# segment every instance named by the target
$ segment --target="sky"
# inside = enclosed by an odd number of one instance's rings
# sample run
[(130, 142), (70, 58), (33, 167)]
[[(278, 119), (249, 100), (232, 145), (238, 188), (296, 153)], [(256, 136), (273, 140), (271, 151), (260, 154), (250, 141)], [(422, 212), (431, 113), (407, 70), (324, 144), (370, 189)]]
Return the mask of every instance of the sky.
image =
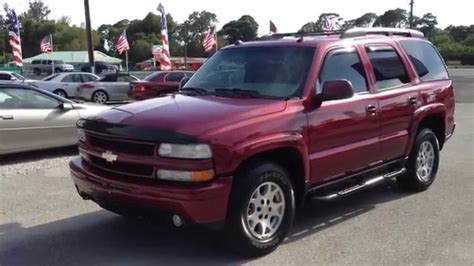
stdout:
[[(260, 27), (259, 34), (263, 35), (269, 32), (269, 20), (273, 21), (280, 32), (294, 32), (300, 29), (307, 22), (316, 21), (320, 14), (324, 12), (333, 12), (338, 13), (346, 20), (356, 18), (367, 12), (373, 12), (379, 15), (389, 9), (402, 8), (409, 9), (409, 0), (332, 0), (326, 1), (316, 0), (194, 0), (89, 0), (90, 4), (92, 27), (97, 28), (103, 24), (112, 24), (123, 19), (142, 19), (149, 12), (159, 13), (155, 10), (160, 2), (164, 5), (166, 12), (171, 14), (176, 21), (181, 22), (187, 19), (188, 15), (194, 11), (204, 10), (215, 13), (219, 20), (218, 29), (229, 21), (238, 19), (241, 15), (248, 14), (255, 18)], [(467, 25), (474, 24), (474, 17), (468, 0), (415, 0), (414, 14), (420, 16), (429, 11), (438, 17), (438, 26), (443, 28), (450, 25)], [(51, 10), (50, 19), (55, 19), (65, 16), (69, 16), (74, 24), (79, 25), (85, 21), (84, 0), (42, 0)], [(25, 11), (28, 7), (29, 0), (1, 0), (7, 3), (19, 13)]]

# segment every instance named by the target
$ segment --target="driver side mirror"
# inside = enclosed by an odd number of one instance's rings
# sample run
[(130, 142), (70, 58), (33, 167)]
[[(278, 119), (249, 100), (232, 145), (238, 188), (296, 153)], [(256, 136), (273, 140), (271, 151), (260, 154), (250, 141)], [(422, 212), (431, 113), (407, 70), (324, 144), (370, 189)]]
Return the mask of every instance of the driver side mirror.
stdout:
[(180, 91), (184, 86), (187, 82), (188, 82), (190, 78), (188, 77), (186, 77), (182, 79), (181, 80), (179, 84), (179, 87), (178, 87)]
[(74, 109), (72, 104), (70, 103), (64, 102), (60, 102), (57, 108), (61, 110), (66, 111)]
[(328, 81), (324, 82), (322, 90), (322, 93), (319, 95), (320, 101), (324, 101), (339, 100), (351, 98), (354, 95), (353, 90), (352, 84), (348, 80), (342, 79), (340, 80), (336, 80)]

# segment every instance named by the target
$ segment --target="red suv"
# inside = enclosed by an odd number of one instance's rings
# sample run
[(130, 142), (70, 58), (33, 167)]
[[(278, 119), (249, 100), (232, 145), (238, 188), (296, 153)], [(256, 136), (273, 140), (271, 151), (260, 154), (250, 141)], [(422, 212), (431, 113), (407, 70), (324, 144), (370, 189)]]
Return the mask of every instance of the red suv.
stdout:
[(235, 249), (249, 255), (261, 255), (274, 250), (284, 239), (292, 225), (296, 209), (308, 197), (324, 200), (336, 199), (389, 179), (396, 178), (402, 188), (412, 191), (424, 191), (434, 182), (440, 159), (439, 153), (454, 130), (454, 89), (444, 63), (434, 46), (416, 30), (374, 29), (352, 29), (340, 34), (279, 34), (266, 40), (244, 43), (240, 42), (220, 50), (206, 62), (184, 86), (180, 92), (153, 100), (116, 107), (100, 114), (96, 118), (78, 121), (80, 156), (70, 162), (72, 177), (79, 193), (85, 199), (91, 199), (106, 209), (125, 215), (134, 212), (162, 211), (172, 216), (176, 227), (185, 222), (204, 225), (219, 225)]
[(194, 72), (188, 71), (161, 71), (149, 75), (142, 80), (131, 83), (131, 90), (129, 96), (136, 100), (141, 100), (158, 97), (167, 93), (172, 93), (178, 91), (180, 83), (182, 79), (191, 77)]

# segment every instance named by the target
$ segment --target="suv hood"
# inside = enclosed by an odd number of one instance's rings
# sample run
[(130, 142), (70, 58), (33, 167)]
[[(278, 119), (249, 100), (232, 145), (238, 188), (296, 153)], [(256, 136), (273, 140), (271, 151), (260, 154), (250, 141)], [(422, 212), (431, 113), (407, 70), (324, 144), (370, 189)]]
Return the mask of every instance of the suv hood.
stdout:
[(185, 134), (192, 135), (197, 137), (205, 133), (209, 133), (216, 129), (221, 129), (230, 125), (234, 126), (238, 123), (248, 123), (252, 120), (270, 114), (283, 111), (286, 107), (286, 101), (281, 100), (256, 99), (229, 97), (205, 96), (188, 96), (176, 94), (159, 98), (138, 102), (117, 107), (104, 112), (98, 117), (100, 121), (111, 123), (167, 130)]

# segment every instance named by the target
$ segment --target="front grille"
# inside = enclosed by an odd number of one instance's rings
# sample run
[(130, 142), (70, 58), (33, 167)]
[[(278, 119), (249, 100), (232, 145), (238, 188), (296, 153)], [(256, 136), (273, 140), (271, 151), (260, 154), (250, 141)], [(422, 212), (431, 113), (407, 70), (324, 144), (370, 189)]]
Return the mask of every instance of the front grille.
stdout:
[(134, 142), (133, 141), (121, 140), (109, 138), (101, 137), (89, 134), (87, 134), (87, 141), (91, 146), (95, 147), (114, 152), (127, 153), (127, 154), (140, 155), (153, 156), (155, 153), (155, 146), (154, 144)]
[(128, 175), (142, 176), (147, 177), (153, 177), (154, 170), (153, 166), (131, 163), (118, 162), (116, 161), (111, 163), (101, 158), (96, 157), (89, 154), (88, 160), (91, 164), (99, 168), (110, 171), (116, 173)]

